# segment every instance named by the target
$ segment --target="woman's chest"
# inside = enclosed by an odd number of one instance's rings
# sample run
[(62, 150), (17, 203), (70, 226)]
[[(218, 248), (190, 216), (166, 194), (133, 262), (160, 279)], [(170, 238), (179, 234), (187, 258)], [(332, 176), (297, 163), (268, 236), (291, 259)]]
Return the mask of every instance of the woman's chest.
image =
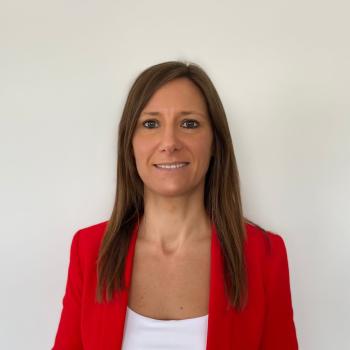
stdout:
[(203, 244), (195, 249), (188, 249), (186, 253), (170, 257), (165, 257), (158, 254), (153, 254), (145, 249), (140, 245), (136, 248), (133, 263), (130, 289), (128, 299), (128, 306), (134, 311), (144, 316), (162, 320), (194, 318), (208, 314), (210, 279), (210, 241), (209, 244)]

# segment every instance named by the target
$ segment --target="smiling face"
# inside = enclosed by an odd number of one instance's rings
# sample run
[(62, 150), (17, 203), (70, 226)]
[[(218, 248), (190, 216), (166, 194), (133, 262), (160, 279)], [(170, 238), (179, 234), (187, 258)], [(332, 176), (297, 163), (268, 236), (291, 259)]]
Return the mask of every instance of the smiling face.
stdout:
[[(213, 135), (207, 108), (204, 97), (199, 89), (190, 79), (181, 77), (168, 82), (155, 92), (139, 116), (132, 140), (133, 151), (138, 173), (144, 184), (145, 190), (165, 196), (171, 196), (182, 195), (195, 190), (204, 190), (205, 176), (209, 166), (212, 148)], [(157, 168), (154, 164), (171, 163), (176, 162), (188, 162), (185, 167), (169, 170)]]

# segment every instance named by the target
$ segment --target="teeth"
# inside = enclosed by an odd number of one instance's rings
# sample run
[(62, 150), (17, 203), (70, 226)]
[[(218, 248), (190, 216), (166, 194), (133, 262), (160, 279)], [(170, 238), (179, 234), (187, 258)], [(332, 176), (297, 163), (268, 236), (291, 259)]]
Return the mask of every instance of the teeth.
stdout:
[(156, 164), (157, 167), (167, 169), (174, 169), (183, 167), (187, 165), (187, 163), (176, 163), (178, 164), (166, 165)]

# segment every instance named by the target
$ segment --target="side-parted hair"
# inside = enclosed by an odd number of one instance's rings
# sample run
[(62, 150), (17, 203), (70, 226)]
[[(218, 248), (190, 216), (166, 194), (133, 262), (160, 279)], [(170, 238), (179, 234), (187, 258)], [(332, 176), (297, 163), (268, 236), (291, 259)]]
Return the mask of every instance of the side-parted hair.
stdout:
[(162, 85), (176, 78), (188, 78), (199, 88), (205, 99), (213, 132), (213, 153), (205, 179), (205, 188), (204, 199), (206, 212), (216, 227), (224, 262), (225, 290), (230, 304), (238, 310), (242, 310), (246, 304), (248, 290), (246, 265), (244, 253), (244, 242), (246, 238), (245, 222), (253, 223), (244, 217), (242, 211), (239, 176), (229, 127), (224, 109), (219, 96), (210, 78), (200, 66), (194, 63), (186, 63), (178, 61), (168, 61), (149, 67), (138, 76), (131, 87), (124, 107), (118, 130), (118, 141), (117, 180), (114, 206), (101, 243), (97, 263), (97, 274), (98, 280), (96, 294), (97, 301), (102, 302), (106, 294), (108, 302), (112, 299), (114, 293), (125, 288), (124, 269), (132, 232), (135, 224), (139, 223), (144, 211), (144, 203), (143, 199), (144, 185), (138, 174), (132, 148), (132, 140), (137, 121), (142, 111), (152, 96)]

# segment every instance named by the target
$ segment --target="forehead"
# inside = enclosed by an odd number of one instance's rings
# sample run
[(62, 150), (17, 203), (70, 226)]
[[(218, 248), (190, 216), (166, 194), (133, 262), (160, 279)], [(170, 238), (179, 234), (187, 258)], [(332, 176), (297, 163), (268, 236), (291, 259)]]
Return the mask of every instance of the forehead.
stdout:
[(177, 78), (165, 84), (156, 91), (146, 105), (143, 111), (150, 111), (164, 113), (172, 111), (176, 112), (191, 111), (201, 112), (205, 114), (207, 110), (205, 98), (200, 89), (188, 78)]

